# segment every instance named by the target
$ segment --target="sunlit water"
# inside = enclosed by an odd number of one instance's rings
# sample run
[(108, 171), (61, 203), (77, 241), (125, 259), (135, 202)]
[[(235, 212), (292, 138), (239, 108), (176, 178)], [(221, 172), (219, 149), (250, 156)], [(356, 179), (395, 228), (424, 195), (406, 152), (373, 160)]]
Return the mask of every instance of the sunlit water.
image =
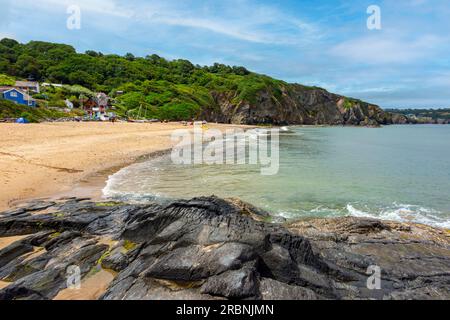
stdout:
[(347, 127), (292, 127), (280, 136), (280, 170), (276, 176), (262, 176), (258, 166), (215, 166), (203, 165), (189, 166), (172, 164), (168, 156), (132, 165), (111, 176), (104, 190), (106, 196), (121, 200), (136, 201), (177, 198), (188, 198), (213, 194), (222, 197), (237, 197), (269, 211), (274, 215), (287, 218), (343, 216), (347, 215), (373, 217), (390, 220), (417, 222), (450, 229), (450, 126), (425, 126), (389, 126), (378, 129)]

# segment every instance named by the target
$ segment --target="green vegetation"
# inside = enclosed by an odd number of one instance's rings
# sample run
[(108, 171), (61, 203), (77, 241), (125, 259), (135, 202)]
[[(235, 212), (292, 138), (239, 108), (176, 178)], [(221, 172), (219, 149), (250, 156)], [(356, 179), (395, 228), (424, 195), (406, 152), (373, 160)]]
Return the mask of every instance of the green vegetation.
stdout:
[(265, 90), (271, 92), (275, 100), (282, 98), (282, 87), (285, 83), (266, 76), (253, 73), (242, 67), (225, 65), (216, 63), (212, 66), (200, 66), (183, 59), (169, 61), (155, 54), (144, 57), (136, 57), (129, 53), (124, 56), (112, 55), (105, 55), (99, 52), (89, 51), (83, 54), (77, 53), (72, 46), (36, 41), (23, 44), (11, 39), (1, 39), (0, 44), (0, 73), (19, 79), (33, 77), (36, 81), (64, 84), (62, 88), (46, 87), (41, 94), (33, 96), (41, 107), (50, 107), (65, 108), (64, 100), (69, 99), (76, 107), (80, 107), (80, 98), (91, 97), (94, 92), (105, 92), (114, 98), (115, 111), (119, 116), (139, 118), (157, 118), (163, 120), (186, 120), (198, 117), (202, 110), (216, 107), (213, 97), (213, 92), (226, 92), (235, 97), (234, 103), (244, 102), (255, 103), (259, 92)]
[(389, 109), (385, 111), (387, 111), (402, 114), (408, 116), (413, 115), (419, 118), (432, 118), (433, 120), (442, 119), (446, 120), (450, 120), (450, 108), (445, 108), (447, 109)]
[(61, 234), (61, 232), (56, 232), (52, 233), (49, 237), (49, 239), (54, 239), (60, 236)]
[(11, 77), (4, 74), (0, 74), (0, 86), (11, 86), (15, 85), (15, 79)]
[(0, 99), (0, 119), (9, 118), (18, 118), (22, 117), (26, 118), (30, 122), (37, 122), (48, 119), (56, 119), (66, 117), (72, 117), (81, 115), (80, 111), (74, 111), (70, 113), (66, 113), (56, 109), (51, 109), (43, 107), (38, 108), (34, 108), (23, 105), (19, 105), (7, 100)]
[(97, 266), (101, 266), (103, 260), (110, 256), (111, 255), (111, 251), (110, 250), (106, 250), (108, 251), (105, 251), (102, 255), (97, 261)]
[(350, 99), (346, 98), (344, 100), (343, 107), (346, 109), (351, 109), (353, 106), (352, 100), (351, 102)]
[(80, 99), (92, 98), (95, 96), (94, 92), (82, 86), (78, 85), (65, 85), (62, 87), (46, 87), (42, 88), (42, 92), (38, 94), (34, 94), (33, 98), (37, 100), (38, 106), (43, 107), (47, 107), (64, 109), (67, 108), (65, 101), (67, 99), (73, 103), (75, 108), (81, 108)]
[(137, 244), (128, 240), (125, 240), (123, 246), (125, 250), (130, 251), (136, 248), (137, 246)]
[(343, 107), (346, 109), (350, 109), (354, 107), (358, 104), (362, 102), (361, 101), (356, 99), (345, 97), (344, 100)]
[(123, 204), (119, 202), (115, 202), (111, 201), (112, 202), (102, 202), (96, 203), (96, 206), (99, 207), (115, 207), (120, 205)]

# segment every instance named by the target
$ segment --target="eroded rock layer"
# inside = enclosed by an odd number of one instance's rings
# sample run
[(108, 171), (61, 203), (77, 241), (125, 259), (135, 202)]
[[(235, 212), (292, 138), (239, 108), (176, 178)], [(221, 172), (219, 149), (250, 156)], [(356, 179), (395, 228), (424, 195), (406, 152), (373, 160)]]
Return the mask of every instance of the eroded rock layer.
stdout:
[[(103, 299), (353, 299), (446, 299), (450, 298), (450, 245), (448, 232), (423, 226), (350, 218), (309, 220), (292, 223), (270, 223), (267, 214), (239, 201), (209, 197), (182, 201), (175, 201), (167, 205), (135, 205), (115, 203), (95, 203), (85, 199), (67, 199), (55, 202), (37, 201), (0, 215), (0, 238), (28, 235), (0, 249), (0, 280), (9, 284), (0, 291), (0, 299), (52, 299), (67, 287), (69, 266), (78, 266), (83, 280), (92, 277), (98, 268), (110, 270), (116, 277), (98, 298)], [(370, 290), (367, 285), (368, 279), (367, 271), (370, 266), (378, 266), (381, 270), (381, 290)]]
[(257, 92), (253, 101), (243, 100), (238, 99), (235, 92), (211, 92), (215, 103), (214, 107), (208, 108), (203, 111), (201, 118), (216, 122), (253, 125), (260, 124), (289, 125), (341, 125), (364, 126), (374, 126), (394, 124), (406, 124), (412, 122), (406, 116), (399, 114), (384, 111), (377, 105), (331, 93), (321, 88), (309, 87), (296, 84), (282, 85), (278, 89), (268, 88)]

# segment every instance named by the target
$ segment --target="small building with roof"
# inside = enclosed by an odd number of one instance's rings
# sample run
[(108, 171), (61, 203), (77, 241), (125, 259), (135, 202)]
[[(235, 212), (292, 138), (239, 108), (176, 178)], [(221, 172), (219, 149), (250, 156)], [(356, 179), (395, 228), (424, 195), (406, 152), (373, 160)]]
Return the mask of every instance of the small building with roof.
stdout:
[(25, 92), (32, 91), (30, 92), (36, 93), (40, 93), (40, 86), (38, 82), (32, 81), (16, 81), (15, 85), (14, 87)]
[(36, 100), (35, 100), (30, 96), (26, 93), (19, 89), (11, 87), (0, 87), (0, 97), (6, 100), (11, 101), (17, 104), (26, 105), (32, 107), (36, 107)]

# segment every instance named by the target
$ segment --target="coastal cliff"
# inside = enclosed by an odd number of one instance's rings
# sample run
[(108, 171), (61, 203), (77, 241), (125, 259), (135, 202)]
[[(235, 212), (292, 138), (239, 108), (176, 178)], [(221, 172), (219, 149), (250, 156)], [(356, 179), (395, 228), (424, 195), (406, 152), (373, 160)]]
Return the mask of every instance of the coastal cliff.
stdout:
[[(23, 44), (11, 39), (1, 39), (0, 44), (0, 58), (8, 62), (8, 68), (0, 68), (0, 77), (11, 83), (31, 76), (37, 81), (47, 83), (41, 89), (41, 93), (32, 95), (40, 108), (27, 112), (29, 120), (41, 121), (50, 118), (60, 118), (69, 100), (76, 111), (83, 115), (85, 104), (95, 103), (95, 98), (99, 92), (108, 93), (112, 103), (111, 108), (118, 117), (136, 119), (155, 119), (171, 121), (190, 120), (194, 119), (215, 122), (252, 125), (263, 124), (285, 125), (290, 124), (377, 126), (387, 124), (402, 124), (411, 122), (406, 116), (384, 111), (378, 106), (358, 100), (331, 93), (321, 88), (292, 84), (250, 71), (243, 67), (225, 65), (217, 63), (211, 66), (199, 66), (182, 59), (170, 61), (156, 55), (138, 57), (128, 54), (123, 57), (111, 54), (107, 55), (90, 50), (85, 53), (77, 53), (75, 49), (69, 45), (35, 41)], [(25, 111), (3, 101), (4, 109), (0, 114), (0, 118), (17, 118)], [(32, 74), (18, 62), (32, 58), (33, 64)]]
[(275, 88), (269, 86), (257, 92), (251, 101), (238, 99), (237, 93), (229, 92), (212, 92), (215, 103), (215, 108), (209, 108), (204, 111), (201, 117), (205, 118), (209, 121), (217, 122), (254, 125), (261, 124), (288, 125), (341, 125), (364, 126), (374, 126), (394, 124), (405, 124), (410, 122), (406, 116), (394, 113), (383, 111), (379, 106), (328, 92), (324, 89), (313, 87), (308, 87), (297, 84), (280, 84)]
[[(449, 299), (450, 269), (450, 238), (447, 231), (414, 224), (404, 224), (367, 219), (349, 218), (323, 219), (273, 223), (268, 213), (236, 200), (224, 200), (214, 197), (206, 197), (161, 204), (136, 205), (117, 203), (96, 203), (89, 200), (72, 198), (53, 202), (35, 201), (0, 215), (0, 237), (25, 236), (0, 249), (0, 279), (4, 287), (0, 292), (0, 299), (55, 299), (67, 287), (67, 271), (70, 266), (78, 266), (82, 278), (80, 287), (106, 270), (112, 275), (105, 287), (95, 298), (111, 300), (124, 299), (334, 299)], [(381, 287), (374, 290), (368, 288), (368, 270), (372, 265), (381, 268)]]

